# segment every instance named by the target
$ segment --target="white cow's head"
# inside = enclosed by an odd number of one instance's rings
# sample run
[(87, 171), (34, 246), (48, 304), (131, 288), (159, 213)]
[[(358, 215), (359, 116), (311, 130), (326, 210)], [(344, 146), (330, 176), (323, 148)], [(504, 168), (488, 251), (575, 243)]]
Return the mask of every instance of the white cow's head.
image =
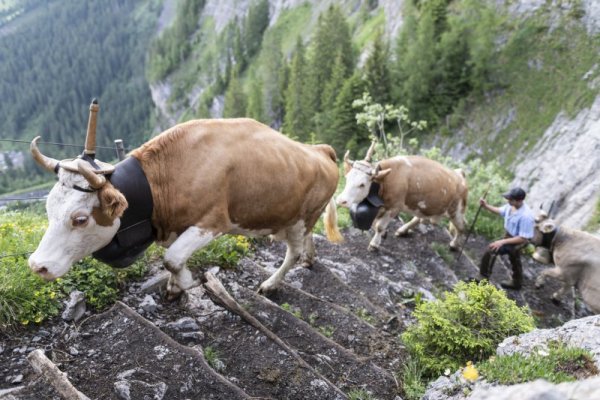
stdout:
[(103, 247), (111, 241), (120, 226), (120, 218), (127, 206), (126, 198), (108, 182), (103, 175), (96, 174), (89, 163), (83, 160), (76, 160), (70, 165), (77, 165), (78, 173), (60, 167), (58, 161), (42, 155), (37, 148), (36, 142), (39, 138), (32, 140), (31, 149), (34, 159), (41, 165), (51, 171), (57, 170), (58, 181), (50, 192), (46, 203), (49, 225), (38, 247), (29, 259), (29, 267), (46, 280), (53, 280), (66, 274), (73, 263)]
[(349, 152), (347, 151), (344, 157), (344, 164), (346, 183), (343, 191), (337, 198), (337, 205), (350, 208), (365, 199), (369, 193), (372, 182), (376, 182), (380, 183), (387, 174), (391, 171), (390, 169), (380, 170), (378, 166), (374, 168), (370, 161), (374, 148), (375, 142), (373, 142), (364, 160), (356, 161), (349, 160)]

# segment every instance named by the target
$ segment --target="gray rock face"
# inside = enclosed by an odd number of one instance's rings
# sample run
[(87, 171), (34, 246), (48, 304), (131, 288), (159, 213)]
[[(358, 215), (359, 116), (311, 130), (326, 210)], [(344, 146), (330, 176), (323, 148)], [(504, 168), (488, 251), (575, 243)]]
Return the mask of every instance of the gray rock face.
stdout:
[(62, 318), (66, 321), (71, 321), (78, 322), (84, 314), (86, 310), (86, 306), (85, 297), (84, 293), (80, 291), (74, 291), (70, 293), (70, 298), (67, 302), (64, 310), (62, 314)]
[(600, 193), (600, 95), (590, 108), (582, 110), (575, 118), (571, 119), (560, 113), (530, 154), (516, 167), (514, 184), (528, 188), (527, 202), (536, 209), (542, 202), (546, 210), (553, 200), (557, 201), (558, 209), (556, 220), (560, 223), (575, 228), (583, 228), (592, 215)]

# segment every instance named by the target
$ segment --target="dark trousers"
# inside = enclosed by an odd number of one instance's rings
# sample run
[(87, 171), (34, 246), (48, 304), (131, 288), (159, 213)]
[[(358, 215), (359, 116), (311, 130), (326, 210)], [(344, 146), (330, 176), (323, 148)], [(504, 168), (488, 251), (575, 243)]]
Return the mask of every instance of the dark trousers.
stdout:
[[(488, 278), (491, 276), (493, 267), (497, 256), (507, 254), (511, 264), (513, 272), (513, 284), (515, 287), (520, 288), (523, 281), (523, 270), (520, 257), (520, 250), (523, 248), (524, 244), (512, 245), (502, 245), (497, 251), (487, 250), (481, 259), (480, 272), (481, 276)], [(507, 234), (505, 238), (512, 237)]]

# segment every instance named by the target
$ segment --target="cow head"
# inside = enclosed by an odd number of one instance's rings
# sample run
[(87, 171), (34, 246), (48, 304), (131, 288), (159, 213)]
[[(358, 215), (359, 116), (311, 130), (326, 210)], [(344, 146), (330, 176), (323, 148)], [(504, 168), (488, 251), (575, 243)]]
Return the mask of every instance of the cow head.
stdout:
[(103, 175), (97, 173), (89, 163), (81, 159), (69, 161), (69, 168), (61, 168), (61, 162), (43, 155), (37, 148), (38, 137), (31, 142), (31, 151), (34, 159), (47, 170), (58, 173), (58, 181), (49, 194), (46, 204), (49, 226), (36, 250), (29, 258), (29, 267), (46, 280), (53, 280), (67, 273), (72, 264), (108, 244), (115, 235), (120, 225), (120, 218), (127, 207), (127, 202), (124, 196), (110, 184)]
[(551, 255), (549, 250), (552, 246), (552, 241), (557, 231), (558, 227), (555, 222), (549, 218), (548, 213), (542, 210), (535, 218), (536, 226), (535, 224), (534, 236), (530, 241), (537, 247), (532, 257), (539, 262), (547, 264), (551, 262)]
[(366, 198), (369, 192), (372, 182), (381, 183), (384, 177), (388, 175), (391, 169), (387, 169), (381, 170), (379, 166), (373, 167), (370, 161), (374, 148), (375, 142), (373, 142), (370, 147), (364, 160), (356, 161), (349, 160), (349, 152), (345, 152), (344, 163), (346, 182), (343, 192), (337, 198), (337, 204), (341, 206), (349, 208), (359, 203)]

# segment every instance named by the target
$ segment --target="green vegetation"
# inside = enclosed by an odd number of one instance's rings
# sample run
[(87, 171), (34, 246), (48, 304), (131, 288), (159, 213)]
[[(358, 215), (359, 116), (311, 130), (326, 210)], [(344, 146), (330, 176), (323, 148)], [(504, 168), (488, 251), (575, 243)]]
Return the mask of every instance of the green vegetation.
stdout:
[(520, 308), (501, 291), (497, 290), (494, 286), (483, 282), (479, 284), (459, 282), (452, 292), (446, 292), (440, 300), (417, 304), (414, 314), (417, 321), (402, 334), (402, 338), (412, 356), (418, 361), (424, 372), (424, 376), (430, 378), (440, 376), (447, 367), (453, 372), (468, 361), (476, 361), (484, 360), (494, 353), (498, 344), (506, 337), (530, 331), (534, 328), (534, 321), (524, 308)]
[(374, 396), (365, 390), (363, 389), (354, 389), (347, 393), (348, 399), (351, 400), (377, 400)]
[(126, 269), (113, 269), (89, 257), (74, 265), (68, 275), (48, 283), (30, 272), (27, 261), (29, 255), (40, 241), (48, 223), (44, 216), (28, 212), (2, 212), (0, 216), (0, 331), (11, 328), (18, 324), (39, 323), (58, 314), (61, 308), (61, 302), (72, 290), (78, 290), (84, 293), (88, 305), (97, 310), (101, 310), (114, 303), (125, 281), (142, 277), (146, 270), (146, 264), (158, 254), (158, 249), (152, 246), (142, 259)]
[(301, 310), (297, 308), (292, 306), (288, 303), (284, 303), (279, 306), (282, 308), (282, 309), (290, 313), (299, 319), (303, 319), (302, 318)]
[(552, 343), (547, 350), (539, 349), (528, 356), (516, 353), (511, 355), (492, 357), (476, 366), (483, 378), (490, 382), (496, 382), (501, 385), (511, 385), (541, 379), (554, 383), (567, 382), (598, 374), (598, 370), (595, 366), (592, 355), (589, 351), (578, 348), (567, 347), (560, 343)]
[(404, 394), (404, 398), (408, 400), (417, 400), (421, 399), (427, 388), (427, 381), (425, 378), (425, 372), (420, 362), (413, 357), (409, 355), (404, 364), (401, 371), (399, 371), (398, 378), (402, 385), (402, 390)]
[(596, 208), (593, 215), (586, 225), (585, 230), (591, 232), (595, 231), (600, 230), (600, 200), (599, 198), (596, 204)]
[(223, 372), (225, 368), (224, 363), (220, 360), (220, 356), (217, 350), (210, 346), (208, 346), (203, 349), (203, 355), (207, 362), (212, 368), (218, 372)]
[(449, 250), (447, 245), (437, 242), (431, 242), (430, 246), (442, 259), (448, 266), (452, 266), (454, 261), (455, 257)]
[(224, 268), (234, 268), (245, 255), (249, 253), (251, 246), (250, 239), (244, 236), (238, 235), (226, 235), (213, 241), (207, 246), (195, 252), (188, 261), (188, 265), (192, 267), (202, 267), (218, 265)]

